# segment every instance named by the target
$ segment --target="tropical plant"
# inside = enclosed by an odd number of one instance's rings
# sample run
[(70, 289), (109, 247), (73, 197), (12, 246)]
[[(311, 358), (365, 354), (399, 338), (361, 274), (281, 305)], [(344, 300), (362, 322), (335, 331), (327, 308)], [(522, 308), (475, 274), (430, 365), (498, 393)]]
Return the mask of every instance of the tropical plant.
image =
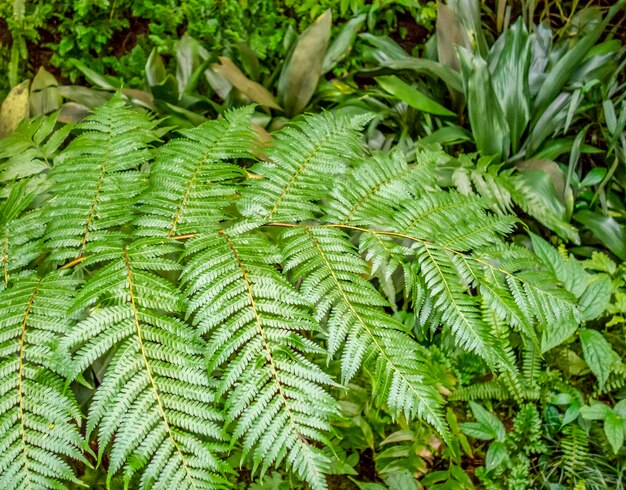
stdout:
[[(371, 404), (385, 409), (395, 421), (423, 419), (454, 449), (441, 393), (447, 391), (436, 378), (418, 338), (442, 336), (447, 344), (479, 358), (511, 397), (522, 399), (533, 390), (526, 373), (519, 370), (511, 341), (521, 338), (530, 350), (548, 347), (576, 333), (578, 323), (599, 313), (588, 303), (602, 293), (595, 275), (576, 276), (574, 285), (568, 282), (577, 262), (562, 257), (546, 243), (533, 238), (535, 250), (503, 241), (516, 222), (511, 216), (493, 215), (484, 200), (437, 188), (434, 167), (442, 154), (422, 154), (416, 164), (408, 165), (401, 152), (369, 153), (360, 140), (360, 131), (370, 116), (326, 113), (302, 118), (274, 134), (270, 145), (260, 143), (251, 123), (252, 106), (226, 112), (225, 117), (184, 131), (160, 147), (156, 121), (126, 107), (118, 95), (75, 127), (73, 139), (58, 152), (45, 151), (51, 168), (35, 174), (45, 182), (29, 186), (35, 172), (18, 172), (2, 203), (3, 281), (0, 305), (2, 396), (0, 479), (6, 487), (25, 485), (53, 488), (89, 475), (90, 466), (104, 466), (109, 484), (122, 483), (137, 488), (222, 488), (232, 484), (232, 464), (244, 465), (259, 476), (282, 464), (313, 488), (326, 488), (333, 457), (321, 448), (332, 445), (332, 427), (339, 419), (338, 400), (350, 382), (359, 378), (371, 395)], [(36, 149), (50, 139), (35, 137), (27, 144)]]
[(463, 192), (475, 192), (491, 198), (506, 210), (515, 205), (566, 240), (580, 245), (580, 227), (572, 223), (572, 219), (588, 228), (594, 236), (620, 258), (624, 260), (624, 183), (622, 179), (625, 113), (622, 109), (624, 46), (607, 28), (624, 8), (624, 2), (617, 2), (602, 16), (598, 8), (582, 9), (570, 18), (566, 31), (553, 31), (545, 22), (535, 26), (532, 17), (513, 22), (490, 44), (489, 33), (482, 29), (479, 2), (452, 2), (439, 8), (435, 43), (427, 43), (420, 58), (412, 57), (389, 39), (368, 36), (378, 67), (361, 71), (360, 76), (374, 77), (380, 88), (369, 92), (370, 99), (358, 103), (379, 111), (379, 126), (385, 134), (394, 129), (395, 137), (408, 140), (402, 145), (410, 149), (416, 140), (423, 146), (441, 145), (455, 153), (461, 148), (479, 154), (474, 161), (465, 158), (450, 163), (444, 172), (448, 185), (455, 185)]

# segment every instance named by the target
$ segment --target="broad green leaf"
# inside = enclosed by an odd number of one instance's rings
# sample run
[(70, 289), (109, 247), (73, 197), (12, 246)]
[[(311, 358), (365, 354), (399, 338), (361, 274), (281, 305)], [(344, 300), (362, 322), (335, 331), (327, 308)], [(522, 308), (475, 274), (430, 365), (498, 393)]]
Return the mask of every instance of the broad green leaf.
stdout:
[(434, 143), (444, 145), (458, 144), (464, 142), (472, 140), (472, 134), (460, 126), (453, 125), (449, 126), (445, 126), (424, 137), (418, 141), (429, 144)]
[(62, 102), (62, 97), (59, 90), (58, 83), (55, 77), (43, 67), (40, 67), (32, 82), (30, 93), (30, 113), (31, 117), (50, 113), (60, 109)]
[(590, 405), (586, 405), (581, 408), (581, 414), (584, 419), (589, 420), (604, 420), (611, 411), (610, 407), (603, 403), (599, 402), (595, 402)]
[(259, 60), (256, 54), (249, 45), (244, 42), (237, 42), (235, 46), (239, 54), (239, 58), (243, 67), (244, 71), (254, 80), (259, 80), (261, 73), (261, 69), (260, 65)]
[(528, 33), (521, 18), (506, 31), (503, 50), (499, 54), (495, 68), (492, 75), (494, 91), (501, 106), (510, 131), (510, 137), (513, 153), (517, 153), (520, 147), (522, 136), (530, 119), (530, 110), (531, 100), (529, 87), (530, 45)]
[(334, 68), (336, 64), (347, 56), (351, 51), (359, 31), (365, 23), (366, 18), (366, 14), (361, 14), (353, 18), (343, 25), (339, 33), (330, 45), (323, 60), (321, 74), (325, 74)]
[(496, 435), (498, 441), (504, 441), (506, 433), (505, 428), (503, 424), (496, 415), (493, 414), (477, 403), (470, 401), (470, 407), (476, 419), (482, 424), (490, 428)]
[(510, 136), (507, 122), (493, 87), (491, 76), (486, 61), (465, 49), (459, 47), (458, 51), (461, 61), (461, 70), (465, 95), (467, 103), (470, 123), (476, 146), (482, 156), (495, 156), (497, 160), (501, 159), (506, 160), (509, 154)]
[(29, 81), (26, 80), (21, 83), (13, 87), (10, 91), (0, 107), (0, 137), (4, 136), (13, 132), (22, 120), (28, 118), (29, 114)]
[(582, 210), (573, 215), (574, 219), (588, 228), (598, 240), (599, 240), (612, 252), (622, 260), (626, 260), (626, 231), (623, 225), (610, 216), (605, 216), (590, 210)]
[(581, 405), (579, 401), (574, 401), (567, 409), (563, 417), (561, 425), (562, 427), (568, 424), (577, 419), (581, 411)]
[(248, 79), (234, 63), (228, 57), (219, 57), (221, 65), (215, 65), (214, 70), (229, 81), (237, 89), (252, 100), (263, 106), (274, 109), (282, 109), (276, 102), (272, 94), (266, 88), (259, 84)]
[(309, 27), (300, 35), (287, 60), (284, 65), (279, 78), (278, 87), (279, 99), (287, 114), (292, 117), (302, 112), (309, 102), (314, 93), (322, 71), (322, 67), (329, 41), (332, 19), (332, 14), (330, 9), (325, 12)]
[(478, 54), (486, 59), (489, 48), (482, 28), (481, 9), (481, 2), (478, 0), (448, 0), (448, 4), (454, 11), (456, 15), (460, 20), (469, 38), (471, 39), (472, 45)]
[(60, 93), (64, 98), (88, 108), (93, 108), (98, 107), (106, 103), (114, 94), (113, 92), (75, 85), (63, 85), (58, 88)]
[(444, 116), (455, 116), (456, 114), (431, 99), (410, 85), (395, 76), (383, 76), (376, 78), (377, 83), (387, 92), (393, 95), (410, 106), (420, 111), (432, 114)]
[(200, 59), (199, 50), (199, 45), (197, 41), (186, 33), (185, 33), (178, 42), (176, 50), (176, 58), (177, 62), (176, 69), (176, 77), (179, 93), (184, 93), (192, 75), (194, 68)]
[(604, 432), (613, 450), (614, 454), (617, 454), (619, 450), (622, 446), (624, 441), (624, 420), (618, 415), (613, 412), (609, 412), (604, 421)]
[(569, 321), (553, 322), (545, 326), (542, 333), (541, 344), (541, 352), (544, 353), (555, 347), (560, 345), (571, 337), (576, 331), (578, 324), (573, 317)]
[(579, 301), (579, 308), (582, 320), (587, 321), (600, 317), (604, 313), (606, 308), (610, 301), (612, 292), (611, 281), (608, 275), (602, 274), (592, 276), (592, 278)]
[(505, 443), (500, 441), (494, 441), (490, 445), (486, 455), (485, 464), (486, 470), (489, 471), (496, 469), (499, 467), (509, 459), (508, 451)]
[(397, 43), (387, 36), (378, 36), (368, 33), (362, 33), (358, 36), (377, 49), (376, 57), (380, 63), (386, 62), (392, 60), (399, 60), (405, 58), (409, 58), (409, 55)]
[(418, 490), (418, 484), (416, 478), (412, 475), (410, 471), (406, 470), (400, 470), (387, 473), (383, 474), (383, 479), (387, 485), (389, 490)]
[(581, 182), (579, 187), (587, 187), (599, 184), (606, 177), (607, 169), (603, 167), (596, 167), (589, 171)]
[(623, 419), (623, 421), (626, 421), (626, 399), (621, 399), (613, 408), (613, 412), (617, 415)]
[(161, 84), (166, 78), (168, 74), (162, 58), (155, 47), (151, 52), (146, 63), (145, 67), (146, 79), (149, 86), (153, 86)]
[(478, 422), (467, 422), (461, 424), (461, 429), (463, 433), (467, 435), (476, 439), (483, 440), (491, 440), (497, 438), (497, 434), (493, 429)]
[(580, 330), (580, 339), (583, 351), (584, 358), (590, 369), (598, 379), (600, 388), (603, 387), (609, 375), (616, 365), (620, 364), (620, 359), (609, 343), (601, 333), (595, 330), (584, 328)]

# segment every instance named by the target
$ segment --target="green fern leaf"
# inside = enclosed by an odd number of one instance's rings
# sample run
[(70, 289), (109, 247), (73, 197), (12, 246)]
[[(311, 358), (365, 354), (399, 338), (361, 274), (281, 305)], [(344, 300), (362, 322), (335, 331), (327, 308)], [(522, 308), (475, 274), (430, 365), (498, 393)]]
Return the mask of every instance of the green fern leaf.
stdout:
[(41, 240), (45, 227), (40, 211), (25, 212), (35, 195), (26, 191), (28, 180), (23, 180), (10, 187), (10, 191), (6, 200), (0, 203), (0, 262), (2, 266), (2, 275), (6, 286), (9, 281), (9, 273), (18, 271), (41, 254)]
[(172, 140), (160, 149), (151, 170), (149, 190), (140, 198), (142, 215), (136, 221), (141, 235), (167, 236), (190, 234), (206, 228), (223, 219), (223, 211), (238, 191), (228, 181), (241, 178), (245, 175), (240, 167), (224, 162), (229, 159), (250, 157), (256, 135), (249, 122), (254, 108), (250, 106), (244, 108), (226, 112), (225, 119), (207, 122), (193, 129), (181, 131), (183, 137)]
[(119, 97), (98, 108), (76, 127), (83, 133), (76, 137), (59, 157), (50, 177), (52, 181), (50, 192), (54, 196), (47, 211), (49, 223), (46, 233), (47, 246), (50, 251), (49, 259), (55, 263), (83, 256), (87, 245), (91, 242), (110, 239), (110, 232), (131, 221), (133, 217), (131, 204), (144, 187), (145, 179), (139, 169), (149, 158), (148, 143), (156, 138), (152, 130), (154, 124), (147, 116), (127, 108)]
[(109, 248), (111, 261), (96, 272), (79, 293), (73, 306), (73, 311), (83, 311), (94, 303), (98, 305), (88, 318), (78, 324), (64, 341), (65, 346), (74, 352), (74, 378), (114, 347), (114, 353), (89, 409), (87, 436), (98, 430), (100, 457), (110, 444), (109, 479), (121, 469), (127, 484), (140, 472), (136, 488), (168, 489), (173, 488), (197, 489), (222, 488), (225, 481), (217, 474), (228, 468), (216, 455), (225, 449), (222, 439), (223, 416), (212, 406), (215, 399), (214, 388), (202, 364), (203, 343), (194, 330), (170, 314), (182, 311), (184, 304), (179, 292), (167, 281), (153, 273), (160, 270), (176, 270), (177, 266), (165, 257), (178, 249), (159, 239), (144, 239), (121, 248)]
[(329, 444), (325, 434), (330, 428), (329, 417), (336, 412), (335, 403), (323, 386), (333, 384), (331, 378), (304, 356), (323, 354), (323, 350), (302, 334), (318, 329), (308, 312), (308, 306), (296, 291), (273, 266), (281, 259), (274, 246), (261, 235), (251, 234), (233, 237), (220, 232), (198, 237), (188, 243), (186, 268), (182, 276), (191, 299), (189, 310), (201, 332), (208, 335), (208, 355), (209, 371), (221, 370), (219, 394), (227, 394), (227, 407), (229, 419), (236, 420), (234, 439), (243, 438), (243, 455), (253, 451), (255, 466), (262, 463), (262, 474), (273, 464), (280, 464), (283, 460), (315, 489), (328, 488), (323, 474), (328, 472), (329, 460), (314, 443)]
[(344, 383), (350, 381), (364, 363), (373, 368), (374, 393), (380, 400), (385, 402), (396, 415), (404, 414), (409, 419), (417, 415), (428, 421), (447, 439), (448, 434), (441, 409), (442, 401), (436, 389), (428, 384), (429, 374), (417, 357), (417, 350), (401, 324), (385, 313), (383, 309), (388, 304), (371, 284), (362, 277), (367, 271), (366, 263), (356, 254), (347, 236), (339, 230), (329, 228), (299, 226), (284, 233), (285, 270), (294, 270), (294, 279), (302, 279), (301, 289), (307, 299), (317, 306), (317, 320), (327, 318), (329, 351), (335, 355), (341, 348), (342, 377)]
[(319, 207), (316, 203), (332, 188), (335, 176), (345, 172), (351, 160), (362, 152), (359, 130), (371, 117), (367, 115), (350, 117), (334, 116), (328, 112), (316, 115), (309, 115), (286, 127), (275, 135), (275, 142), (267, 151), (267, 160), (258, 163), (250, 170), (263, 178), (250, 180), (237, 204), (243, 216), (268, 221), (297, 221), (315, 217), (319, 212)]
[(64, 382), (62, 364), (56, 361), (55, 346), (70, 327), (70, 321), (66, 313), (71, 303), (76, 281), (61, 273), (52, 273), (41, 279), (31, 272), (19, 276), (15, 285), (1, 292), (0, 301), (0, 488), (35, 488), (50, 489), (66, 488), (64, 482), (77, 481), (67, 459), (85, 462), (82, 454), (85, 445), (80, 432), (81, 412), (71, 391)]

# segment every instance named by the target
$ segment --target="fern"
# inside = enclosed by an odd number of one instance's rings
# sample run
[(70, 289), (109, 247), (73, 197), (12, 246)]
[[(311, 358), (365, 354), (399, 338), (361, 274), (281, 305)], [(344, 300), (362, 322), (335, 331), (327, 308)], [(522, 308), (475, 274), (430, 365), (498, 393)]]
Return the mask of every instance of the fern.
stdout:
[(11, 186), (10, 191), (5, 201), (0, 203), (0, 243), (2, 274), (5, 285), (9, 285), (10, 273), (20, 270), (41, 254), (41, 239), (45, 226), (41, 217), (41, 213), (37, 210), (25, 212), (34, 197), (34, 193), (26, 191), (28, 181), (24, 180)]
[(371, 366), (374, 394), (386, 402), (396, 414), (402, 413), (409, 419), (418, 415), (429, 421), (446, 437), (447, 433), (441, 408), (441, 399), (434, 387), (428, 385), (426, 371), (420, 364), (402, 325), (385, 314), (382, 308), (388, 304), (371, 285), (360, 276), (368, 271), (364, 262), (355, 252), (343, 233), (335, 229), (308, 227), (297, 227), (284, 233), (285, 247), (285, 270), (294, 270), (294, 279), (303, 278), (301, 288), (306, 298), (317, 306), (316, 317), (320, 320), (328, 316), (328, 341), (330, 354), (334, 354), (342, 347), (342, 381), (347, 384), (365, 362)]
[[(424, 152), (413, 165), (399, 152), (369, 154), (358, 133), (369, 117), (326, 113), (301, 118), (274, 134), (270, 146), (261, 146), (251, 126), (252, 108), (239, 108), (152, 148), (164, 134), (146, 115), (128, 109), (117, 97), (78, 124), (69, 146), (57, 152), (70, 129), (50, 134), (53, 119), (43, 121), (31, 136), (34, 147), (49, 144), (52, 171), (24, 172), (0, 194), (0, 224), (3, 276), (0, 305), (0, 339), (3, 343), (0, 440), (0, 481), (7, 488), (24, 486), (58, 488), (76, 479), (74, 469), (92, 460), (91, 446), (113, 487), (120, 478), (128, 488), (230, 488), (233, 457), (262, 475), (282, 464), (316, 490), (329, 487), (325, 475), (333, 470), (333, 425), (338, 412), (335, 392), (356, 378), (370, 381), (373, 406), (388, 410), (396, 421), (425, 419), (447, 440), (450, 435), (443, 416), (442, 387), (434, 380), (417, 339), (432, 338), (440, 331), (458, 346), (483, 358), (498, 374), (494, 382), (458, 391), (457, 398), (528, 396), (536, 378), (528, 372), (556, 339), (555, 327), (576, 325), (578, 295), (568, 291), (563, 271), (543, 263), (548, 255), (504, 242), (516, 219), (492, 212), (489, 201), (438, 188), (434, 168), (444, 156)], [(84, 437), (79, 430), (83, 417), (69, 388), (81, 384), (94, 395), (85, 399)], [(519, 338), (534, 360), (523, 357), (520, 375), (512, 339)], [(418, 336), (398, 319), (403, 315), (414, 318)], [(22, 146), (13, 139), (3, 146), (5, 153)], [(27, 162), (44, 158), (29, 150)]]
[(65, 488), (63, 482), (77, 481), (68, 460), (84, 461), (85, 444), (80, 432), (81, 413), (72, 393), (65, 384), (63, 364), (54, 351), (58, 342), (69, 331), (70, 321), (66, 313), (72, 301), (76, 281), (66, 274), (51, 273), (40, 279), (33, 273), (20, 274), (14, 285), (3, 291), (0, 297), (0, 458), (0, 488)]
[(333, 384), (332, 379), (304, 356), (324, 353), (322, 349), (302, 335), (319, 329), (308, 313), (308, 305), (300, 295), (273, 266), (281, 260), (278, 252), (266, 238), (258, 234), (235, 238), (220, 232), (199, 236), (188, 243), (186, 254), (188, 259), (182, 278), (188, 286), (187, 293), (190, 298), (189, 311), (201, 333), (210, 334), (207, 346), (209, 372), (220, 371), (219, 395), (227, 394), (227, 411), (229, 419), (237, 421), (234, 438), (243, 438), (244, 455), (253, 450), (255, 466), (262, 462), (262, 475), (272, 463), (280, 464), (285, 458), (289, 465), (314, 488), (326, 488), (324, 473), (328, 471), (328, 459), (312, 442), (329, 444), (325, 434), (330, 428), (329, 418), (336, 411), (334, 402), (323, 386)]
[(261, 175), (263, 179), (251, 181), (251, 186), (244, 191), (238, 205), (243, 215), (268, 222), (273, 221), (297, 221), (315, 217), (318, 210), (317, 201), (332, 188), (334, 176), (345, 172), (351, 160), (362, 151), (358, 131), (370, 118), (369, 116), (337, 117), (324, 113), (306, 118), (297, 123), (283, 129), (276, 137), (276, 143), (267, 152), (267, 160), (259, 163), (252, 167), (252, 172)]
[(254, 139), (254, 132), (249, 125), (253, 106), (226, 113), (226, 119), (218, 121), (209, 121), (196, 128), (180, 132), (184, 138), (177, 138), (160, 148), (151, 172), (149, 189), (141, 198), (143, 212), (136, 222), (142, 235), (171, 236), (193, 233), (223, 219), (223, 210), (237, 193), (237, 187), (222, 183), (245, 176), (241, 168), (223, 160), (251, 156)]
[(224, 463), (215, 455), (224, 449), (224, 444), (209, 441), (223, 439), (221, 413), (212, 407), (215, 396), (211, 381), (202, 365), (202, 344), (196, 332), (183, 322), (163, 312), (174, 313), (183, 310), (184, 302), (178, 290), (153, 272), (176, 270), (177, 265), (165, 257), (176, 249), (160, 240), (151, 239), (120, 247), (102, 246), (97, 253), (110, 257), (110, 261), (95, 274), (80, 291), (71, 311), (83, 311), (98, 301), (105, 303), (76, 326), (64, 340), (66, 347), (74, 352), (73, 379), (114, 346), (115, 352), (90, 407), (87, 425), (87, 438), (98, 428), (99, 456), (110, 445), (109, 479), (122, 468), (127, 485), (139, 470), (142, 474), (137, 488), (214, 488), (224, 482), (215, 472), (224, 470)]
[(122, 109), (125, 103), (117, 96), (112, 102), (99, 108), (76, 127), (83, 132), (76, 137), (57, 159), (57, 164), (51, 174), (52, 185), (50, 191), (55, 197), (47, 207), (48, 225), (46, 232), (46, 246), (50, 250), (49, 259), (56, 263), (84, 256), (88, 243), (107, 240), (120, 234), (118, 228), (130, 222), (133, 216), (132, 209), (128, 204), (143, 190), (145, 179), (139, 168), (148, 161), (149, 155), (147, 148), (148, 143), (157, 137), (150, 131), (154, 125), (147, 117)]

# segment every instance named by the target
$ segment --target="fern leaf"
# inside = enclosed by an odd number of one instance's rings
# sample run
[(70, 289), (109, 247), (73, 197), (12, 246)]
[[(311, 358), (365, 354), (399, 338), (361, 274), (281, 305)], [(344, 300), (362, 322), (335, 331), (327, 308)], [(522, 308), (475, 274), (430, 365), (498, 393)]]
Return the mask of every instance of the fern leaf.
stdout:
[(267, 151), (268, 159), (253, 166), (251, 171), (263, 178), (250, 180), (237, 204), (243, 216), (270, 221), (298, 221), (315, 217), (319, 212), (317, 202), (332, 188), (335, 176), (344, 173), (350, 161), (362, 152), (359, 130), (369, 120), (370, 116), (355, 116), (350, 118), (324, 113), (306, 116), (275, 134), (275, 142)]
[(317, 306), (316, 316), (319, 321), (327, 317), (330, 354), (335, 354), (341, 349), (342, 376), (344, 383), (349, 381), (364, 363), (373, 368), (374, 388), (375, 396), (386, 403), (396, 415), (404, 414), (408, 419), (418, 415), (433, 425), (446, 438), (448, 433), (443, 418), (441, 406), (443, 402), (436, 389), (428, 383), (428, 373), (417, 357), (417, 350), (401, 324), (385, 313), (383, 309), (388, 304), (362, 275), (367, 273), (366, 263), (356, 254), (347, 236), (339, 230), (329, 228), (299, 226), (284, 233), (285, 270), (294, 270), (294, 279), (302, 278), (301, 289), (308, 300)]
[(2, 266), (2, 274), (5, 285), (9, 283), (9, 273), (18, 271), (41, 254), (41, 239), (45, 226), (39, 211), (24, 212), (34, 197), (33, 193), (27, 193), (26, 188), (29, 181), (23, 180), (10, 187), (10, 191), (6, 200), (0, 203), (0, 262)]
[(189, 242), (186, 255), (188, 259), (183, 275), (191, 300), (189, 310), (201, 332), (208, 335), (209, 371), (221, 370), (219, 394), (226, 394), (229, 419), (236, 420), (235, 439), (243, 438), (244, 455), (252, 451), (256, 465), (262, 463), (262, 474), (273, 464), (279, 464), (284, 460), (315, 489), (327, 488), (324, 475), (328, 470), (329, 460), (314, 443), (328, 444), (325, 434), (330, 428), (329, 418), (336, 410), (334, 402), (323, 386), (332, 384), (331, 378), (304, 356), (324, 352), (301, 333), (317, 330), (315, 323), (308, 313), (308, 306), (293, 287), (278, 272), (273, 265), (280, 261), (277, 251), (265, 237), (252, 234), (236, 237), (220, 232), (199, 237)]
[(109, 239), (109, 230), (115, 230), (133, 220), (132, 204), (136, 196), (144, 189), (145, 179), (139, 169), (149, 158), (147, 144), (156, 138), (151, 130), (154, 125), (147, 116), (127, 108), (119, 97), (98, 108), (76, 128), (83, 132), (73, 140), (57, 159), (55, 167), (51, 173), (52, 185), (50, 191), (53, 195), (47, 214), (49, 223), (46, 233), (47, 246), (50, 251), (50, 260), (54, 262), (77, 258), (84, 255), (86, 246), (91, 242)]
[(56, 362), (55, 345), (70, 327), (67, 311), (71, 303), (76, 282), (66, 275), (53, 272), (42, 279), (31, 273), (21, 275), (15, 285), (3, 291), (0, 298), (0, 488), (65, 488), (64, 482), (77, 481), (67, 459), (85, 462), (82, 453), (85, 445), (80, 432), (81, 411), (63, 378), (61, 365)]
[(403, 154), (398, 151), (384, 154), (377, 154), (361, 163), (357, 168), (334, 185), (329, 204), (325, 210), (327, 214), (325, 219), (330, 222), (352, 225), (364, 225), (371, 226), (375, 224), (385, 226), (387, 217), (395, 212), (399, 204), (409, 199), (414, 199), (419, 191), (428, 189), (434, 182), (433, 166), (431, 161), (424, 160), (418, 165), (408, 166)]
[(141, 215), (136, 221), (141, 235), (168, 236), (190, 234), (209, 227), (223, 219), (223, 211), (238, 190), (227, 182), (245, 176), (241, 168), (224, 161), (229, 159), (250, 157), (255, 135), (249, 121), (255, 107), (249, 106), (241, 109), (227, 111), (223, 120), (209, 121), (193, 129), (181, 131), (182, 138), (173, 139), (159, 150), (151, 171), (149, 188), (141, 198)]
[(141, 472), (137, 488), (169, 489), (174, 488), (198, 489), (222, 487), (225, 483), (218, 473), (227, 469), (217, 454), (224, 450), (221, 413), (212, 407), (215, 396), (214, 388), (202, 364), (203, 343), (194, 330), (170, 314), (182, 311), (184, 306), (179, 292), (166, 280), (156, 275), (153, 271), (177, 269), (176, 265), (165, 257), (177, 249), (159, 239), (143, 239), (121, 248), (108, 250), (113, 259), (95, 273), (77, 295), (73, 310), (82, 311), (95, 303), (99, 306), (67, 336), (63, 344), (74, 353), (74, 377), (114, 347), (114, 353), (89, 409), (87, 437), (97, 429), (100, 456), (110, 444), (109, 479), (121, 469), (127, 484)]

